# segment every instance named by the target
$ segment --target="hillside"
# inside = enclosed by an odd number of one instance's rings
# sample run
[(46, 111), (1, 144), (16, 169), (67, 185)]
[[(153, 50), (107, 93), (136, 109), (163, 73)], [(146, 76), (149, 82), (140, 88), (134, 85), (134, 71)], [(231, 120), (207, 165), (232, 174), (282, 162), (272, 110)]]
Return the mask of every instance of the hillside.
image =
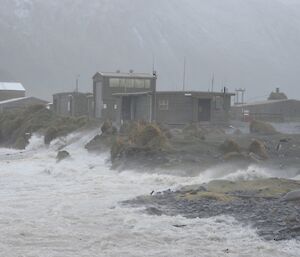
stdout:
[(226, 85), (233, 90), (236, 87), (247, 87), (249, 97), (264, 96), (277, 86), (284, 88), (288, 95), (300, 98), (298, 69), (300, 62), (299, 46), (300, 42), (300, 2), (295, 0), (228, 0), (224, 1), (214, 0), (92, 0), (0, 0), (0, 70), (17, 80), (22, 81), (31, 93), (47, 99), (54, 92), (64, 90), (74, 90), (76, 76), (80, 73), (80, 89), (89, 92), (92, 88), (91, 77), (98, 70), (120, 70), (151, 71), (153, 55), (159, 75), (159, 89), (181, 89), (183, 61), (185, 55), (187, 59), (187, 88), (206, 90), (210, 87), (211, 75), (215, 73), (216, 90)]

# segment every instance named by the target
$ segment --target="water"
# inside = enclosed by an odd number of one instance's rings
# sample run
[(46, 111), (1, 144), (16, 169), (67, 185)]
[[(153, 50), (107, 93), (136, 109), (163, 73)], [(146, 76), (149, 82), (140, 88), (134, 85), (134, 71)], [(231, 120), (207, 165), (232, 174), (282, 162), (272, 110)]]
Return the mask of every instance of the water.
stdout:
[[(272, 171), (261, 170), (257, 167), (232, 172), (223, 167), (209, 170), (196, 177), (171, 176), (158, 171), (152, 173), (128, 171), (120, 173), (109, 169), (108, 154), (96, 155), (88, 154), (82, 147), (93, 134), (83, 136), (74, 134), (66, 140), (57, 140), (48, 148), (43, 146), (41, 137), (34, 136), (30, 145), (24, 152), (0, 148), (0, 257), (80, 257), (107, 256), (115, 257), (138, 256), (153, 256), (157, 257), (176, 256), (235, 256), (239, 257), (244, 256), (299, 256), (300, 243), (295, 241), (279, 242), (267, 242), (258, 237), (253, 228), (244, 226), (230, 217), (218, 217), (207, 219), (187, 219), (182, 217), (150, 216), (144, 214), (142, 209), (123, 207), (119, 202), (139, 195), (170, 188), (174, 189), (182, 185), (205, 182), (215, 178), (221, 178), (233, 180), (272, 176)], [(55, 158), (58, 146), (67, 142), (71, 143), (67, 148), (73, 158), (57, 164)], [(187, 225), (178, 229), (173, 225)]]

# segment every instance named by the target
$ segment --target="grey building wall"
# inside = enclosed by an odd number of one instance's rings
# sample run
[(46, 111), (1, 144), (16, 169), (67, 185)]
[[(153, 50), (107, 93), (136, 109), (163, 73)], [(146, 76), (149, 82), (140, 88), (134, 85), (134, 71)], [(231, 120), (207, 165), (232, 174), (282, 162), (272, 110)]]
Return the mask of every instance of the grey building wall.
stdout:
[(233, 106), (231, 112), (231, 116), (235, 119), (240, 120), (244, 120), (244, 113), (249, 113), (250, 119), (257, 119), (269, 121), (300, 121), (300, 101), (296, 100), (271, 100), (263, 102), (260, 103), (248, 104), (240, 106)]
[(89, 101), (90, 95), (82, 93), (74, 92), (66, 92), (64, 93), (60, 93), (53, 95), (53, 111), (59, 115), (66, 116), (77, 116), (75, 117), (89, 115), (90, 110), (89, 103), (91, 104), (90, 99)]
[(25, 91), (13, 90), (0, 90), (0, 101), (8, 100), (9, 99), (20, 98), (25, 97)]
[(182, 125), (190, 123), (206, 122), (215, 123), (224, 123), (228, 122), (229, 118), (229, 112), (231, 105), (231, 98), (232, 94), (215, 93), (205, 92), (157, 92), (156, 97), (156, 122), (172, 125)]

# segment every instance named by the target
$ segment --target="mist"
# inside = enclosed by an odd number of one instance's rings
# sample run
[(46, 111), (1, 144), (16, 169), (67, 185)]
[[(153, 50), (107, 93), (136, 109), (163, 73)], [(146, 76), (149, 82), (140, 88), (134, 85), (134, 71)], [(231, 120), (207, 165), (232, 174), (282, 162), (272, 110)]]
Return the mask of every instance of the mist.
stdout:
[(279, 87), (293, 98), (300, 98), (298, 69), (300, 65), (300, 54), (298, 50), (300, 43), (300, 2), (293, 0), (229, 0), (225, 1), (213, 0), (93, 0), (86, 1), (81, 0), (0, 0), (0, 81), (21, 81), (27, 90), (27, 94), (49, 99), (53, 93), (74, 90), (76, 77), (80, 75), (79, 91), (88, 92), (92, 91), (92, 76), (98, 71), (114, 71), (118, 69), (122, 71), (151, 72), (153, 64), (158, 73), (158, 90), (182, 90), (183, 62), (185, 56), (187, 61), (186, 89), (207, 91), (210, 87), (212, 74), (215, 74), (215, 90), (219, 90), (226, 85), (231, 91), (241, 87), (247, 89), (247, 99), (264, 99), (274, 87)]

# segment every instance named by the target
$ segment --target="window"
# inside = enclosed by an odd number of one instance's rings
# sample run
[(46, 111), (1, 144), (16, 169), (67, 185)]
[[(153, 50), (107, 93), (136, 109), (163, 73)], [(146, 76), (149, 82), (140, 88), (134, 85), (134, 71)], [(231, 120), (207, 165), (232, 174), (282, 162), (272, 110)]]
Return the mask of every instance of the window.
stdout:
[(107, 104), (103, 104), (103, 109), (107, 109)]
[(112, 87), (120, 87), (120, 79), (116, 78), (112, 78), (110, 79), (109, 80), (109, 86)]
[(160, 99), (159, 102), (159, 110), (169, 110), (169, 103), (167, 99)]
[(117, 104), (114, 105), (114, 110), (117, 110), (118, 108)]
[(109, 81), (109, 86), (113, 88), (126, 88), (149, 89), (151, 88), (151, 80), (149, 79), (143, 79), (125, 78), (110, 78)]
[(145, 80), (145, 87), (146, 89), (150, 89), (151, 85), (151, 81), (148, 79), (149, 80)]

